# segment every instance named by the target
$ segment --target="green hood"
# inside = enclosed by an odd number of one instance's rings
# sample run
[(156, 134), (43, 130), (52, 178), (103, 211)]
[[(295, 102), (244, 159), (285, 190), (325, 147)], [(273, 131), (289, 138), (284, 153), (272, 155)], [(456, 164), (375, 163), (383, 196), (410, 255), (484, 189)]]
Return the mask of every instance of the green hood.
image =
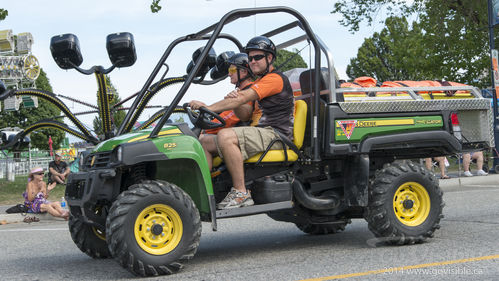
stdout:
[[(109, 139), (100, 143), (94, 148), (93, 153), (97, 152), (101, 152), (110, 151), (119, 144), (135, 142), (147, 140), (149, 136), (153, 129), (149, 128), (143, 130), (129, 133)], [(169, 126), (163, 128), (158, 135), (160, 136), (176, 134), (182, 134), (180, 130), (175, 126)]]

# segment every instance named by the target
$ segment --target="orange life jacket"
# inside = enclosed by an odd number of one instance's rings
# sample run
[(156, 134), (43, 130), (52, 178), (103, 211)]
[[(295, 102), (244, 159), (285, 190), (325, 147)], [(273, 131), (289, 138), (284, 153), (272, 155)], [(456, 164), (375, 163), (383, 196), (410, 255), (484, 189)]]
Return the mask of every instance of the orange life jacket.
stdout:
[[(366, 77), (365, 76), (361, 77), (355, 78), (353, 82), (346, 82), (341, 84), (340, 87), (343, 88), (357, 88), (376, 87), (377, 85), (377, 80), (371, 77)], [(366, 92), (351, 92), (347, 93), (344, 93), (344, 95), (349, 96), (366, 96)]]
[[(455, 82), (445, 81), (438, 81), (440, 80), (433, 81), (429, 80), (417, 81), (403, 80), (405, 81), (385, 81), (380, 87), (430, 87), (453, 86), (468, 86), (465, 84)], [(469, 91), (432, 91), (430, 92), (426, 91), (422, 91), (417, 93), (425, 99), (434, 99), (457, 98), (469, 98), (473, 97)], [(408, 92), (378, 92), (376, 96), (408, 96)]]

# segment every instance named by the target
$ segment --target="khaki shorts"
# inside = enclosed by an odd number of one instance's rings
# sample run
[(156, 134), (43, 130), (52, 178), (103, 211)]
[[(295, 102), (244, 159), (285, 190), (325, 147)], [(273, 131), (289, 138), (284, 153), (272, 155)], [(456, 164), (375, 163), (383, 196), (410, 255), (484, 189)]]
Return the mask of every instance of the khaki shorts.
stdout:
[[(238, 138), (239, 144), (243, 158), (243, 160), (246, 160), (253, 156), (257, 154), (265, 151), (271, 142), (275, 139), (281, 139), (272, 127), (264, 127), (266, 128), (245, 126), (243, 127), (235, 127), (231, 128), (236, 134)], [(282, 149), (282, 145), (281, 142), (275, 142), (271, 149)], [(220, 156), (221, 154), (222, 156), (220, 148), (217, 140), (216, 144)]]

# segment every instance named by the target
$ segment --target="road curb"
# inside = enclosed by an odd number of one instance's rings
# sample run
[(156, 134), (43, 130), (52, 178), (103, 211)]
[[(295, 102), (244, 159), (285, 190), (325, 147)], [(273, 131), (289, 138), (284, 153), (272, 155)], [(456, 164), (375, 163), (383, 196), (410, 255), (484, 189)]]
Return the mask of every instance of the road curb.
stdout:
[(445, 188), (456, 187), (463, 185), (487, 185), (495, 183), (499, 185), (499, 174), (490, 174), (486, 176), (461, 177), (446, 179), (440, 179), (439, 182), (440, 187), (445, 190)]

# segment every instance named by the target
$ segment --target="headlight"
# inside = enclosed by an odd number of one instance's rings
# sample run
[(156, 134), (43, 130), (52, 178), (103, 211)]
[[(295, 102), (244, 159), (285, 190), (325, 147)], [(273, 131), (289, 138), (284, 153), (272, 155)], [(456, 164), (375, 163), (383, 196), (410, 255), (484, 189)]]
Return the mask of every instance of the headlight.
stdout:
[(118, 162), (121, 162), (122, 160), (122, 148), (120, 145), (116, 151), (116, 158)]

